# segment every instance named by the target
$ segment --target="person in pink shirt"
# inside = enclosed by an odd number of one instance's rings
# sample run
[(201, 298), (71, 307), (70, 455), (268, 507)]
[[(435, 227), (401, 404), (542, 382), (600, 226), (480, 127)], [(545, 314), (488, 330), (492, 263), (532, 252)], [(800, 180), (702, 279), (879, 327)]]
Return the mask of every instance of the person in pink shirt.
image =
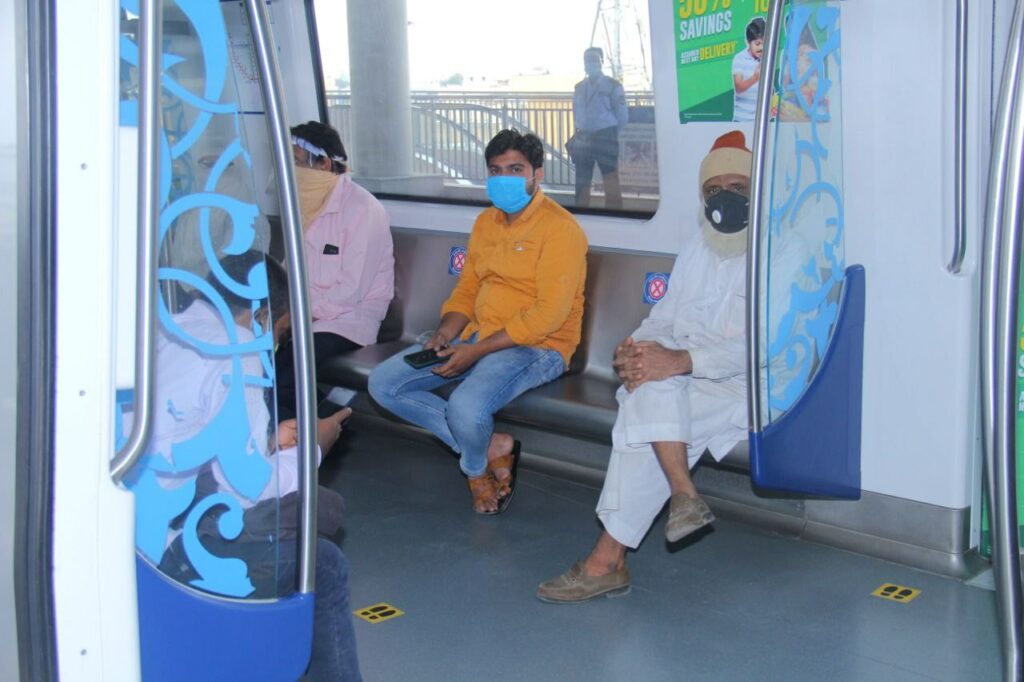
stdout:
[[(354, 182), (347, 173), (347, 157), (339, 134), (330, 126), (314, 120), (291, 128), (295, 169), (303, 225), (305, 258), (313, 323), (315, 362), (318, 369), (332, 356), (376, 342), (379, 328), (394, 294), (394, 260), (389, 218), (383, 206), (372, 194)], [(276, 354), (278, 419), (295, 417), (295, 387), (291, 343), (285, 343)]]

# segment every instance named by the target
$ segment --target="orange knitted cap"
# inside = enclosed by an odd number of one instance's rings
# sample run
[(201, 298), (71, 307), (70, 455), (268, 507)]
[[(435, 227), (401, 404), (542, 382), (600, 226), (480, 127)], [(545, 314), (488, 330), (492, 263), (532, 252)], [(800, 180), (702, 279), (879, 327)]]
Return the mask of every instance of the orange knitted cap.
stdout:
[(720, 175), (731, 174), (743, 175), (749, 178), (751, 174), (752, 160), (752, 154), (745, 144), (745, 136), (741, 131), (735, 130), (722, 135), (715, 140), (708, 154), (703, 160), (700, 167), (700, 183), (701, 189), (709, 179)]

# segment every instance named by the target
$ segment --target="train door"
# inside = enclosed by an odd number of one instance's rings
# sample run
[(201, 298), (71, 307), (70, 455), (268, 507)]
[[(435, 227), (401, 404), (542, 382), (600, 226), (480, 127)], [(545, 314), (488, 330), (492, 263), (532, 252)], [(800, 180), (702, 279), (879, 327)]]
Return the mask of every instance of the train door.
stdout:
[[(314, 595), (316, 480), (315, 405), (298, 213), (279, 71), (265, 2), (221, 3), (198, 0), (131, 0), (83, 3), (57, 1), (53, 7), (57, 84), (55, 136), (56, 174), (54, 445), (53, 450), (53, 608), (59, 673), (76, 679), (297, 679), (309, 661)], [(255, 199), (264, 188), (253, 172), (253, 143), (241, 117), (246, 106), (258, 105), (268, 126), (259, 143), (276, 172), (288, 269), (287, 305), (272, 303), (265, 253), (270, 233)], [(273, 324), (290, 307), (298, 384), (298, 446), (288, 455), (275, 447)], [(236, 76), (239, 54), (250, 57), (258, 102), (242, 102)]]
[[(242, 5), (176, 0), (147, 23), (147, 8), (122, 2), (121, 128), (138, 130), (141, 169), (157, 169), (149, 178), (139, 172), (139, 217), (145, 226), (147, 196), (160, 218), (139, 234), (154, 237), (159, 263), (155, 278), (139, 264), (137, 292), (156, 290), (150, 395), (144, 398), (143, 365), (135, 371), (134, 391), (118, 391), (118, 416), (133, 422), (111, 470), (135, 493), (135, 527), (141, 667), (145, 679), (297, 678), (305, 671), (311, 649), (315, 554), (316, 454), (309, 334), (290, 143), (267, 4), (258, 0)], [(290, 311), (282, 310), (264, 253), (269, 250), (269, 226), (256, 205), (260, 188), (253, 170), (251, 128), (243, 124), (243, 112), (263, 111), (269, 150), (283, 193), (284, 232), (291, 274)], [(273, 352), (279, 329), (291, 318), (299, 384), (299, 447), (286, 449), (275, 428)], [(253, 76), (243, 91), (232, 63), (241, 54), (249, 56)], [(131, 441), (148, 411), (150, 437), (133, 453)], [(147, 134), (146, 107), (155, 107), (156, 135)], [(135, 339), (146, 336), (140, 305)], [(151, 144), (152, 166), (145, 162), (147, 144)], [(147, 88), (147, 73), (161, 74)], [(275, 633), (264, 640), (253, 633)]]

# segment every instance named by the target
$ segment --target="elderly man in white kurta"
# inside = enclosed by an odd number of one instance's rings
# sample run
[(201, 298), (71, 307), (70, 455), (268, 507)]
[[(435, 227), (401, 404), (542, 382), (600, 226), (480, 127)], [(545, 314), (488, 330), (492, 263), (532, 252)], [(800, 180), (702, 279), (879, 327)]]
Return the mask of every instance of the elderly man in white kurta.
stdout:
[(575, 602), (628, 591), (630, 580), (624, 557), (627, 549), (637, 547), (668, 499), (671, 507), (665, 535), (673, 543), (715, 520), (697, 492), (688, 472), (707, 449), (717, 461), (746, 436), (745, 254), (751, 156), (741, 132), (734, 131), (718, 138), (700, 166), (700, 188), (705, 209), (700, 232), (685, 240), (672, 270), (668, 292), (638, 329), (617, 348), (614, 365), (623, 384), (618, 391), (619, 412), (612, 432), (612, 452), (597, 512), (604, 529), (590, 555), (563, 574), (538, 586), (537, 598), (550, 602)]

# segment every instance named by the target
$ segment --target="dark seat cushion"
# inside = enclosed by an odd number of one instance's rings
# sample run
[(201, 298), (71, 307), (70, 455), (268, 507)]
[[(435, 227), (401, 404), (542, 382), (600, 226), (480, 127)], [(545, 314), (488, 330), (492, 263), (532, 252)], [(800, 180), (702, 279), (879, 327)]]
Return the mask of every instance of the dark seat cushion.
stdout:
[(393, 355), (409, 347), (411, 342), (400, 340), (370, 345), (359, 349), (338, 355), (326, 361), (318, 370), (318, 381), (361, 391), (366, 393), (369, 374), (376, 366)]

